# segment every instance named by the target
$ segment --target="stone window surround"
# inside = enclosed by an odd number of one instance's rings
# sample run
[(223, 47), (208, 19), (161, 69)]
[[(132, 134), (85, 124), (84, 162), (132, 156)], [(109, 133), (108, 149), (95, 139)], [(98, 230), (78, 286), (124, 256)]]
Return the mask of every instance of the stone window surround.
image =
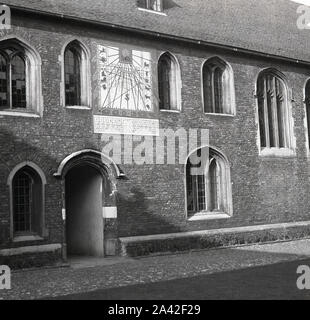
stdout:
[[(259, 152), (259, 156), (269, 158), (279, 157), (280, 158), (292, 158), (296, 157), (296, 143), (294, 135), (294, 120), (292, 114), (292, 101), (293, 103), (292, 95), (292, 91), (288, 85), (288, 81), (284, 74), (278, 70), (272, 67), (261, 69), (257, 75), (255, 83), (255, 93), (254, 95), (256, 103), (256, 112), (257, 134), (257, 144)], [(285, 116), (286, 120), (286, 126), (285, 131), (288, 147), (283, 148), (271, 147), (266, 147), (262, 148), (260, 139), (259, 116), (258, 93), (257, 83), (260, 76), (261, 75), (270, 72), (274, 73), (281, 80), (284, 85), (286, 92), (286, 112)]]
[(211, 220), (228, 219), (233, 217), (232, 187), (230, 168), (230, 164), (226, 156), (220, 151), (216, 148), (212, 146), (203, 146), (195, 150), (188, 156), (187, 161), (192, 153), (199, 149), (208, 148), (212, 150), (213, 156), (218, 162), (221, 168), (221, 180), (222, 199), (220, 200), (225, 208), (225, 212), (208, 212), (207, 210), (198, 212), (190, 215), (188, 211), (187, 196), (187, 178), (186, 174), (187, 160), (184, 166), (184, 175), (185, 197), (185, 206), (186, 218), (188, 221)]
[[(229, 116), (234, 117), (236, 114), (236, 102), (235, 93), (234, 74), (233, 69), (229, 63), (223, 58), (219, 56), (212, 56), (203, 62), (201, 66), (201, 83), (202, 105), (202, 110), (205, 115), (220, 116)], [(223, 82), (223, 107), (226, 112), (222, 113), (213, 113), (205, 112), (205, 103), (204, 94), (205, 96), (204, 87), (204, 66), (208, 63), (212, 63), (212, 62), (223, 66), (225, 69), (223, 77), (224, 77)]]
[[(164, 112), (181, 113), (182, 111), (182, 97), (181, 99), (182, 91), (182, 83), (181, 70), (179, 62), (176, 56), (169, 51), (163, 51), (159, 56), (157, 62), (156, 74), (157, 76), (157, 84), (159, 84), (158, 77), (158, 64), (162, 56), (167, 54), (170, 58), (172, 62), (171, 64), (172, 66), (171, 73), (172, 77), (173, 77), (171, 81), (174, 85), (170, 88), (171, 92), (170, 93), (170, 98), (172, 101), (172, 105), (175, 106), (173, 109), (162, 109), (158, 108), (160, 112)], [(159, 90), (157, 85), (157, 95), (159, 98)]]
[(26, 60), (26, 91), (27, 107), (25, 110), (21, 109), (4, 109), (0, 110), (0, 116), (10, 116), (27, 117), (38, 118), (43, 116), (43, 99), (42, 92), (41, 69), (42, 62), (38, 52), (24, 40), (16, 36), (8, 36), (1, 39), (0, 44), (7, 41), (8, 43), (13, 42), (13, 44), (17, 45), (23, 49)]

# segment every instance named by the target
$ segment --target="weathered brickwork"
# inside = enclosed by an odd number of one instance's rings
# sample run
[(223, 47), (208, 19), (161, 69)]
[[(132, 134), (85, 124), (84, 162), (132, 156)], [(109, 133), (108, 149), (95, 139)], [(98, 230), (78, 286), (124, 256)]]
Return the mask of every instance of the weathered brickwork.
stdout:
[[(310, 204), (309, 159), (307, 155), (303, 95), (304, 84), (310, 75), (310, 69), (269, 60), (264, 60), (236, 53), (220, 52), (210, 48), (196, 47), (169, 41), (145, 39), (140, 36), (129, 38), (123, 34), (82, 26), (56, 23), (23, 17), (14, 17), (12, 30), (0, 31), (0, 40), (12, 35), (28, 43), (39, 52), (42, 60), (42, 80), (44, 111), (42, 118), (30, 118), (6, 116), (0, 116), (0, 248), (10, 248), (35, 244), (64, 243), (62, 218), (63, 198), (63, 183), (53, 176), (62, 160), (74, 152), (85, 149), (101, 150), (103, 146), (99, 135), (93, 133), (93, 115), (99, 104), (98, 70), (96, 45), (111, 41), (139, 46), (150, 49), (158, 55), (167, 50), (176, 56), (180, 64), (182, 80), (182, 109), (181, 113), (158, 112), (148, 113), (144, 112), (104, 111), (106, 115), (159, 118), (161, 128), (210, 129), (210, 145), (215, 147), (226, 155), (231, 165), (233, 217), (229, 219), (189, 222), (186, 217), (184, 165), (121, 165), (127, 179), (118, 181), (116, 199), (118, 219), (105, 222), (105, 236), (109, 238), (210, 229), (310, 220)], [(257, 108), (255, 94), (255, 86), (258, 73), (266, 67), (273, 67), (284, 73), (292, 93), (292, 109), (294, 124), (294, 138), (296, 142), (296, 156), (288, 157), (259, 157), (258, 140)], [(8, 175), (15, 166), (24, 161), (32, 161), (42, 169), (47, 179), (45, 199), (45, 227), (44, 240), (24, 243), (14, 243), (10, 237), (10, 203), (7, 183)], [(73, 39), (80, 39), (91, 51), (92, 97), (92, 110), (71, 110), (64, 108), (61, 98), (61, 56), (64, 46)], [(203, 113), (201, 86), (201, 70), (203, 62), (211, 56), (219, 56), (230, 64), (234, 72), (236, 99), (236, 116), (207, 115)]]

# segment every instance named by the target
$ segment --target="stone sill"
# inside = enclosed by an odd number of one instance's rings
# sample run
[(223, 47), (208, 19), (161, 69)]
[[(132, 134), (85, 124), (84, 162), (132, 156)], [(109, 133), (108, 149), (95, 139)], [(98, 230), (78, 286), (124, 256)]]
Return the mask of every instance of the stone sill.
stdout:
[(66, 106), (66, 109), (73, 110), (91, 110), (91, 108), (87, 106)]
[(265, 148), (261, 150), (259, 155), (262, 157), (279, 157), (288, 158), (292, 158), (296, 157), (296, 154), (294, 150), (287, 148)]
[(180, 114), (182, 112), (179, 110), (175, 110), (171, 109), (173, 110), (164, 109), (160, 109), (160, 112), (168, 113), (167, 112)]
[(235, 114), (231, 114), (223, 113), (224, 114), (220, 113), (208, 113), (204, 112), (205, 115), (209, 116), (213, 116), (226, 117), (232, 118), (235, 117)]
[(33, 254), (51, 252), (59, 250), (61, 250), (62, 246), (61, 244), (49, 244), (45, 245), (39, 245), (20, 247), (16, 248), (4, 249), (0, 250), (0, 257), (4, 257), (15, 256), (25, 254)]
[(25, 235), (23, 236), (17, 236), (13, 238), (13, 242), (17, 243), (18, 242), (23, 242), (38, 241), (42, 241), (45, 239), (37, 235)]
[(189, 218), (188, 217), (188, 221), (193, 221), (208, 220), (225, 219), (229, 219), (233, 217), (225, 213), (213, 213), (207, 212), (205, 213), (198, 213)]
[(12, 111), (0, 111), (0, 117), (3, 116), (8, 116), (19, 117), (36, 118), (41, 118), (41, 116), (35, 113), (28, 112)]

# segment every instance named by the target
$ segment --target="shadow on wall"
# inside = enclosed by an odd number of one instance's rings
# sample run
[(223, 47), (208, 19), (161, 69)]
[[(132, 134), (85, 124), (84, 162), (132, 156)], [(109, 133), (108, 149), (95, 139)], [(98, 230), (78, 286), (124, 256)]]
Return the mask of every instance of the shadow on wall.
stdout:
[[(28, 142), (26, 136), (20, 137), (16, 136), (8, 130), (0, 128), (0, 200), (0, 247), (7, 245), (10, 241), (10, 212), (9, 189), (7, 185), (7, 180), (10, 173), (16, 166), (24, 162), (33, 162), (43, 171), (47, 180), (46, 195), (47, 193), (45, 209), (46, 225), (49, 225), (49, 213), (58, 211), (61, 212), (62, 202), (60, 182), (53, 181), (53, 174), (58, 165), (57, 159), (48, 154), (48, 149), (44, 150), (40, 149), (38, 145), (40, 142), (38, 137), (31, 137), (32, 144)], [(61, 218), (61, 214), (59, 217), (55, 216), (55, 224), (62, 223)], [(46, 239), (49, 238), (49, 230), (42, 230), (43, 234), (46, 235)], [(53, 231), (51, 237), (57, 241), (56, 236), (57, 238), (56, 232)], [(21, 244), (14, 244), (10, 243), (10, 246), (20, 246)], [(27, 245), (31, 245), (35, 243), (27, 242)]]
[[(11, 243), (10, 238), (10, 213), (9, 190), (7, 184), (7, 180), (10, 173), (17, 165), (27, 161), (35, 163), (44, 173), (47, 180), (45, 204), (45, 225), (50, 229), (42, 231), (46, 236), (46, 241), (50, 242), (52, 241), (59, 242), (62, 235), (61, 227), (62, 223), (61, 208), (62, 210), (62, 188), (60, 180), (55, 179), (53, 175), (56, 171), (59, 165), (61, 158), (77, 150), (71, 150), (73, 145), (69, 138), (68, 145), (71, 146), (66, 149), (66, 142), (64, 141), (57, 143), (57, 137), (51, 138), (47, 137), (45, 138), (37, 134), (31, 133), (21, 136), (17, 136), (12, 132), (4, 128), (0, 128), (0, 247), (5, 247), (8, 245), (18, 247), (24, 243)], [(77, 144), (76, 148), (84, 149), (85, 146)], [(27, 242), (27, 245), (32, 245), (37, 242)], [(88, 145), (88, 147), (93, 148), (93, 146)]]
[[(88, 142), (87, 147), (85, 141), (81, 140), (81, 144), (74, 145), (70, 139), (67, 144), (68, 148), (66, 150), (66, 141), (59, 142), (61, 149), (54, 148), (57, 143), (57, 137), (44, 141), (44, 137), (40, 137), (30, 134), (28, 140), (26, 135), (22, 137), (18, 137), (8, 130), (0, 127), (0, 232), (0, 246), (4, 247), (10, 243), (10, 219), (9, 196), (9, 190), (7, 186), (7, 178), (13, 168), (17, 165), (26, 161), (30, 161), (39, 166), (44, 173), (47, 179), (45, 208), (46, 226), (49, 227), (62, 224), (62, 219), (61, 214), (55, 216), (55, 212), (61, 213), (62, 203), (62, 189), (60, 181), (53, 177), (62, 158), (71, 153), (80, 149), (90, 148), (97, 149)], [(172, 220), (161, 216), (160, 208), (160, 204), (154, 205), (153, 200), (146, 197), (143, 187), (132, 186), (133, 181), (118, 181), (118, 186), (120, 190), (116, 197), (118, 209), (118, 216), (117, 223), (120, 236), (128, 236), (167, 233), (179, 232), (182, 231), (182, 225), (183, 221), (172, 222)], [(54, 227), (49, 230), (50, 236), (48, 240), (53, 240), (58, 241), (61, 236), (61, 231)]]
[(154, 211), (154, 206), (140, 187), (132, 187), (129, 194), (125, 194), (121, 189), (117, 196), (118, 216), (119, 236), (128, 236), (143, 235), (167, 233), (182, 232), (182, 226), (177, 224), (177, 221), (174, 225), (171, 221), (160, 216), (160, 211), (156, 215)]

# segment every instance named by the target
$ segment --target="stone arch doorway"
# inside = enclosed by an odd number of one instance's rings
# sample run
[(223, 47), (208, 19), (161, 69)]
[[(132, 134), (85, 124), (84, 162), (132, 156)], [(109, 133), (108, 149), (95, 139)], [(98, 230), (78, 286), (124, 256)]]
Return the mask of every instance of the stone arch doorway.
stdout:
[(66, 231), (67, 253), (70, 256), (76, 255), (104, 257), (104, 227), (102, 214), (103, 200), (103, 178), (100, 172), (95, 168), (89, 165), (80, 165), (71, 169), (67, 174), (65, 180), (65, 193), (66, 215)]
[(63, 218), (64, 222), (63, 251), (63, 256), (65, 260), (68, 255), (75, 255), (103, 257), (105, 254), (104, 249), (108, 240), (109, 239), (105, 239), (104, 226), (106, 207), (116, 207), (115, 196), (117, 183), (117, 179), (125, 178), (124, 174), (112, 159), (95, 150), (88, 149), (79, 151), (70, 155), (63, 160), (54, 176), (62, 180), (63, 192)]

